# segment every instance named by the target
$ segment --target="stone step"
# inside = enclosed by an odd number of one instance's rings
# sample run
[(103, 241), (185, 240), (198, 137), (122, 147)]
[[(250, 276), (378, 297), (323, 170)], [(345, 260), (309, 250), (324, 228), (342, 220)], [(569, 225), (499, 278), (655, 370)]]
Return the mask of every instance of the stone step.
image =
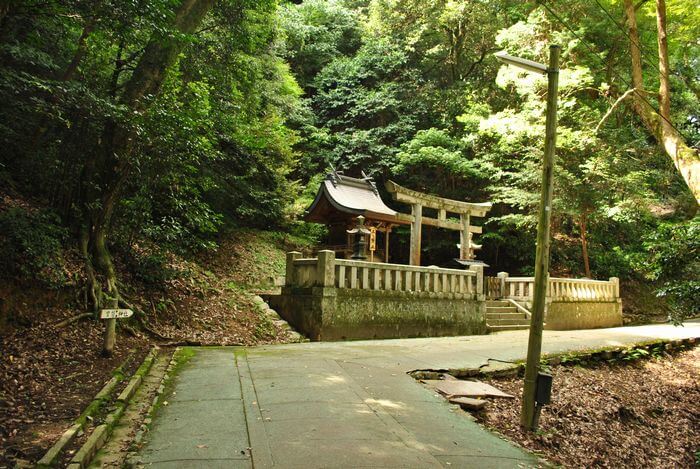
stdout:
[(492, 325), (524, 325), (529, 326), (530, 321), (521, 317), (519, 318), (497, 319), (487, 318), (486, 320), (487, 324)]
[(492, 313), (512, 313), (517, 312), (517, 308), (514, 306), (505, 306), (493, 307), (487, 306), (486, 308), (486, 312), (487, 314)]
[(486, 302), (486, 306), (489, 307), (510, 306), (513, 304), (508, 301), (504, 300), (487, 300)]
[(522, 330), (529, 329), (529, 325), (497, 325), (493, 326), (489, 325), (488, 326), (491, 331), (497, 331), (518, 330)]
[(495, 313), (487, 312), (486, 317), (487, 321), (490, 319), (522, 319), (529, 320), (525, 314), (517, 312), (501, 313)]

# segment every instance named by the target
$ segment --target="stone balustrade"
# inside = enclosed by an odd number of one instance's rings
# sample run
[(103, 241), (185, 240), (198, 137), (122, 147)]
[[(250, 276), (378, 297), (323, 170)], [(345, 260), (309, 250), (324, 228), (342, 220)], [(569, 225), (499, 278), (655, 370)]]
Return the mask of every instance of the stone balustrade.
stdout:
[[(549, 277), (545, 310), (545, 329), (556, 330), (588, 329), (604, 327), (614, 327), (622, 325), (622, 306), (619, 287), (619, 279), (615, 277), (605, 280), (558, 278)], [(534, 298), (534, 277), (510, 277), (506, 272), (501, 272), (495, 277), (487, 277), (485, 285), (487, 298), (510, 300), (526, 308), (531, 308)]]
[(483, 266), (472, 266), (470, 270), (464, 270), (380, 263), (340, 259), (335, 259), (334, 251), (319, 251), (317, 258), (300, 258), (301, 254), (294, 252), (288, 253), (287, 261), (286, 286), (295, 287), (333, 287), (341, 289), (406, 292), (417, 292), (475, 297), (483, 293)]
[[(313, 340), (363, 339), (480, 334), (486, 332), (486, 299), (511, 300), (520, 311), (531, 309), (534, 290), (534, 277), (510, 277), (506, 272), (484, 279), (483, 266), (470, 266), (470, 270), (464, 270), (367, 262), (354, 260), (336, 259), (334, 251), (320, 250), (315, 258), (304, 258), (300, 252), (288, 252), (285, 281), (280, 294), (269, 298), (271, 304), (285, 320)], [(545, 315), (545, 329), (564, 330), (618, 326), (622, 324), (622, 306), (619, 294), (619, 281), (616, 277), (605, 281), (581, 279), (549, 278)]]
[[(608, 301), (615, 301), (619, 299), (619, 279), (613, 276), (608, 280), (575, 279), (571, 278), (558, 278), (550, 277), (548, 282), (547, 299), (553, 301), (589, 301), (593, 302)], [(496, 278), (496, 282), (492, 277), (488, 282), (488, 297), (511, 299), (518, 301), (531, 302), (534, 294), (534, 277), (510, 277), (506, 272), (500, 272)]]

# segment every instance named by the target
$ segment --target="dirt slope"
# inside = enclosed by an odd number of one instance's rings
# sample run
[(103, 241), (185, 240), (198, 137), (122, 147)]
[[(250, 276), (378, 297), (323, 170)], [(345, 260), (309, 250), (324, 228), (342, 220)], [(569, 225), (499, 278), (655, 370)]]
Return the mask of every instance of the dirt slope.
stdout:
[(140, 329), (140, 324), (133, 320), (120, 322), (116, 355), (107, 359), (100, 355), (102, 324), (97, 320), (87, 318), (62, 327), (54, 327), (57, 322), (84, 312), (80, 297), (71, 288), (49, 291), (26, 283), (4, 282), (0, 286), (0, 309), (7, 321), (0, 338), (0, 467), (35, 462), (73, 421), (120, 364), (133, 352), (130, 366), (135, 366), (151, 344), (185, 340), (214, 345), (249, 345), (287, 341), (286, 334), (253, 307), (252, 298), (257, 292), (271, 288), (274, 278), (284, 271), (285, 250), (295, 248), (304, 243), (279, 233), (245, 230), (231, 232), (222, 239), (216, 251), (191, 261), (169, 254), (167, 266), (174, 273), (168, 281), (156, 287), (142, 284), (117, 260), (125, 298), (146, 314), (145, 322), (169, 340), (159, 340)]

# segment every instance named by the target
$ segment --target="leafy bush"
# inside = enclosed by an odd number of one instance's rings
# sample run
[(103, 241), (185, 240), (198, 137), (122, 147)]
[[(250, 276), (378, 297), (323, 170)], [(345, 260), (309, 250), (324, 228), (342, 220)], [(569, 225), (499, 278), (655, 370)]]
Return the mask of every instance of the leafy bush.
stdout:
[(601, 248), (595, 249), (590, 252), (592, 268), (594, 273), (593, 278), (604, 278), (615, 277), (624, 278), (637, 277), (630, 264), (634, 258), (638, 257), (638, 253), (633, 253), (626, 252), (619, 246), (615, 246), (610, 249)]
[(0, 270), (3, 275), (10, 276), (16, 276), (23, 280), (30, 280), (37, 281), (51, 288), (58, 288), (66, 282), (67, 276), (63, 266), (63, 243), (67, 236), (67, 230), (61, 226), (59, 217), (54, 213), (47, 210), (35, 211), (28, 211), (22, 208), (14, 207), (0, 213)]
[(684, 318), (700, 315), (700, 279), (698, 275), (700, 271), (700, 217), (696, 217), (686, 222), (674, 224), (668, 223), (661, 224), (656, 231), (650, 234), (646, 239), (645, 246), (649, 254), (647, 258), (640, 260), (637, 266), (649, 280), (662, 282), (662, 286), (657, 292), (658, 296), (666, 297), (674, 309), (673, 320), (680, 323)]
[(127, 260), (129, 268), (134, 274), (135, 278), (152, 287), (163, 287), (166, 282), (178, 276), (178, 271), (170, 267), (166, 253), (163, 250), (157, 249), (156, 250), (145, 252), (137, 252), (131, 251), (127, 256)]

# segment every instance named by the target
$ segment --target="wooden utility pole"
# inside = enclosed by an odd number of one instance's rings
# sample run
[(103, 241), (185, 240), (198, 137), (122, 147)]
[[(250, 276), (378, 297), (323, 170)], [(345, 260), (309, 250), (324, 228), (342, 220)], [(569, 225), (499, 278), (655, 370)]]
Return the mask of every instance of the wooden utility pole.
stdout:
[(548, 79), (548, 84), (545, 147), (544, 155), (538, 223), (534, 286), (534, 294), (530, 328), (521, 415), (521, 424), (526, 430), (536, 430), (539, 410), (535, 403), (537, 379), (541, 353), (542, 335), (548, 279), (550, 244), (550, 223), (552, 204), (554, 158), (556, 143), (557, 111), (557, 102), (560, 46), (552, 45), (550, 49), (549, 66), (546, 71)]

